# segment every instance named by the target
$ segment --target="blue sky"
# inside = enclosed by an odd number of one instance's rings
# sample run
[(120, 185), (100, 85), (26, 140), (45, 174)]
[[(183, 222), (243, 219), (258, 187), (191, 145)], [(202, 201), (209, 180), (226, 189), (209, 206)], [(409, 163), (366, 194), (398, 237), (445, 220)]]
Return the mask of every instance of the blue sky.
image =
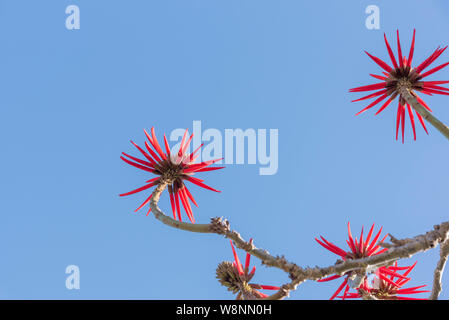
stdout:
[[(229, 165), (223, 170), (202, 174), (207, 183), (223, 191), (219, 194), (191, 187), (200, 206), (194, 211), (197, 222), (208, 222), (211, 216), (225, 216), (246, 239), (253, 237), (256, 245), (304, 266), (332, 265), (337, 259), (313, 240), (319, 234), (343, 247), (346, 240), (346, 223), (350, 220), (355, 234), (374, 222), (398, 238), (418, 235), (447, 219), (448, 142), (432, 127), (428, 137), (419, 126), (417, 142), (413, 142), (408, 121), (406, 144), (395, 141), (395, 105), (375, 118), (373, 110), (357, 117), (353, 116), (367, 104), (349, 102), (357, 96), (348, 94), (348, 88), (373, 83), (368, 74), (380, 70), (362, 51), (366, 50), (384, 59), (388, 56), (382, 40), (384, 31), (392, 41), (398, 27), (407, 51), (414, 27), (417, 31), (415, 61), (422, 61), (439, 45), (449, 45), (449, 5), (443, 1), (232, 1), (109, 1), (63, 0), (44, 1), (0, 0), (0, 86), (1, 199), (0, 248), (0, 299), (233, 299), (233, 295), (215, 280), (215, 268), (221, 261), (233, 259), (229, 241), (215, 235), (199, 235), (167, 228), (152, 217), (133, 213), (134, 208), (143, 201), (145, 194), (122, 198), (117, 195), (142, 184), (148, 177), (119, 160), (121, 151), (136, 154), (128, 140), (144, 143), (143, 129), (155, 126), (157, 134), (191, 126), (198, 119), (204, 129), (279, 129), (279, 167), (276, 175), (259, 175), (259, 165)], [(410, 285), (430, 284), (438, 255), (436, 249), (401, 263), (418, 262)], [(290, 295), (292, 299), (328, 299), (340, 282), (324, 283), (306, 282)], [(254, 258), (257, 269), (254, 282), (275, 285), (289, 282), (284, 272), (263, 266)], [(435, 96), (426, 99), (437, 117), (449, 124), (448, 99)], [(80, 290), (65, 289), (65, 268), (73, 263), (81, 268)], [(81, 29), (65, 29), (65, 8), (74, 3), (81, 10)], [(373, 3), (380, 7), (380, 30), (367, 30), (365, 8)], [(449, 80), (449, 70), (442, 70), (432, 79)], [(163, 197), (159, 207), (170, 213), (167, 197)], [(448, 61), (446, 52), (438, 61)], [(445, 290), (440, 297), (449, 298)]]

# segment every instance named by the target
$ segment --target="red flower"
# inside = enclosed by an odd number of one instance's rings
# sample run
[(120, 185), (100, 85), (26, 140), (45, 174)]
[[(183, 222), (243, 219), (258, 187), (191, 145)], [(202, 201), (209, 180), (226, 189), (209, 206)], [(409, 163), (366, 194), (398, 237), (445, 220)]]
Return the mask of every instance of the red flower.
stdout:
[[(361, 298), (364, 291), (381, 300), (427, 300), (427, 299), (407, 297), (398, 295), (406, 295), (430, 292), (426, 290), (418, 290), (427, 286), (425, 285), (408, 288), (401, 288), (412, 279), (407, 277), (406, 277), (412, 270), (416, 264), (416, 262), (412, 266), (402, 267), (398, 267), (396, 261), (394, 266), (385, 267), (381, 267), (376, 270), (374, 279), (372, 281), (372, 285), (370, 286), (367, 279), (365, 279), (362, 285), (358, 290), (357, 293), (347, 293), (340, 298)], [(402, 275), (398, 271), (405, 271)]]
[[(250, 257), (251, 257), (249, 253), (246, 254), (245, 266), (243, 267), (234, 248), (232, 240), (230, 240), (231, 245), (234, 257), (234, 261), (233, 263), (234, 269), (236, 273), (239, 277), (243, 284), (248, 284), (251, 289), (252, 293), (259, 298), (264, 298), (268, 296), (256, 289), (274, 290), (278, 290), (281, 288), (274, 286), (254, 284), (253, 283), (249, 284), (249, 282), (253, 277), (256, 269), (255, 265), (249, 273)], [(242, 293), (239, 293), (239, 296), (237, 296), (237, 300), (239, 297)], [(250, 239), (250, 243), (252, 243), (252, 239)]]
[[(449, 81), (423, 81), (422, 79), (432, 74), (449, 65), (449, 62), (445, 63), (425, 72), (422, 72), (429, 66), (444, 52), (447, 47), (442, 48), (438, 47), (429, 57), (416, 67), (412, 68), (411, 64), (413, 59), (415, 40), (415, 29), (408, 57), (403, 56), (399, 38), (399, 32), (397, 31), (398, 60), (397, 61), (384, 33), (385, 42), (393, 67), (392, 67), (382, 60), (372, 55), (365, 51), (370, 58), (384, 70), (382, 75), (369, 74), (373, 77), (383, 82), (381, 82), (348, 90), (351, 92), (375, 91), (374, 93), (352, 101), (353, 102), (377, 97), (373, 102), (355, 115), (358, 115), (378, 104), (385, 99), (387, 99), (376, 113), (376, 115), (382, 111), (399, 95), (399, 103), (397, 111), (396, 126), (396, 141), (398, 138), (399, 125), (401, 125), (402, 133), (402, 142), (404, 142), (405, 110), (407, 109), (413, 131), (414, 140), (416, 140), (415, 122), (412, 108), (400, 94), (400, 89), (406, 87), (425, 108), (431, 112), (431, 110), (427, 105), (416, 93), (416, 90), (424, 94), (430, 95), (434, 94), (449, 95), (449, 89), (439, 85), (449, 83)], [(423, 120), (420, 114), (416, 112), (418, 118), (425, 131), (428, 133)]]
[[(350, 228), (350, 224), (348, 221), (348, 234), (349, 240), (346, 240), (350, 250), (346, 251), (338, 247), (321, 236), (322, 241), (315, 239), (320, 245), (339, 256), (344, 260), (351, 259), (357, 259), (380, 254), (388, 250), (387, 248), (381, 249), (380, 244), (384, 241), (388, 234), (385, 235), (383, 239), (378, 242), (382, 229), (382, 227), (371, 242), (372, 233), (373, 235), (374, 223), (365, 239), (363, 239), (363, 227), (358, 241), (357, 238), (353, 239)], [(348, 278), (353, 273), (349, 272), (345, 274), (346, 278), (329, 300), (333, 300), (345, 286), (345, 293), (349, 291)], [(321, 282), (330, 281), (342, 277), (339, 275), (335, 275), (316, 281)]]
[[(194, 173), (217, 170), (225, 167), (208, 167), (221, 159), (205, 161), (200, 163), (194, 163), (198, 155), (195, 155), (204, 144), (200, 145), (193, 153), (189, 154), (186, 152), (193, 137), (193, 133), (186, 142), (188, 130), (186, 130), (182, 139), (179, 151), (174, 153), (170, 149), (164, 133), (164, 140), (166, 153), (164, 153), (157, 140), (153, 127), (151, 130), (151, 136), (144, 130), (146, 136), (150, 144), (145, 142), (146, 151), (132, 141), (131, 142), (147, 160), (143, 160), (124, 153), (120, 158), (127, 163), (142, 170), (158, 175), (158, 177), (147, 180), (145, 185), (129, 192), (119, 195), (126, 196), (146, 190), (162, 182), (168, 182), (168, 188), (173, 215), (173, 218), (182, 221), (180, 203), (181, 203), (190, 221), (195, 222), (191, 208), (190, 201), (198, 207), (197, 203), (184, 183), (188, 181), (201, 187), (212, 191), (221, 192), (204, 184), (203, 180), (193, 177)], [(135, 211), (136, 212), (151, 201), (152, 193)], [(147, 215), (152, 210), (150, 206)]]

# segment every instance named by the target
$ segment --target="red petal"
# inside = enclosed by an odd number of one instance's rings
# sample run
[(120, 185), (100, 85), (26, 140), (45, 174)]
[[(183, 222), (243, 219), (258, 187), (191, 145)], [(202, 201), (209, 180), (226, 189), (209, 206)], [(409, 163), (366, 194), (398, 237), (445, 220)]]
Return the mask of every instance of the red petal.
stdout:
[[(153, 194), (150, 194), (150, 195), (137, 209), (133, 212), (137, 212), (151, 200)], [(147, 214), (148, 216), (149, 211)]]
[(347, 254), (348, 253), (337, 246), (330, 242), (325, 239), (324, 237), (320, 236), (320, 237), (328, 246), (332, 248), (339, 253), (336, 253), (339, 255), (343, 257), (346, 257)]
[(181, 157), (182, 157), (183, 154), (182, 151), (186, 136), (187, 136), (188, 130), (187, 128), (186, 131), (184, 133), (183, 137), (181, 141), (180, 147), (178, 152), (178, 156)]
[(398, 110), (397, 108), (396, 124), (396, 140), (398, 140), (399, 124), (400, 126), (401, 116), (401, 105), (399, 101)]
[(348, 235), (350, 244), (350, 247), (354, 254), (355, 253), (356, 253), (355, 245), (353, 239), (351, 232), (350, 225), (349, 221), (347, 227), (348, 231)]
[(243, 270), (242, 264), (241, 264), (237, 254), (236, 253), (232, 240), (230, 240), (231, 245), (235, 261), (237, 269), (240, 275), (244, 275)]
[(415, 96), (419, 103), (423, 106), (428, 110), (431, 112), (432, 112), (432, 111), (424, 101), (415, 93)]
[(184, 154), (186, 150), (187, 150), (194, 135), (192, 134), (187, 141), (183, 147), (182, 145), (182, 152), (180, 153)]
[(422, 126), (426, 133), (427, 135), (428, 133), (428, 132), (423, 119), (421, 115), (417, 112), (415, 111), (416, 114)]
[(365, 52), (373, 61), (386, 71), (389, 72), (393, 71), (392, 70), (392, 68), (382, 60), (370, 54), (366, 51)]
[(416, 132), (415, 123), (414, 119), (413, 112), (409, 104), (407, 104), (407, 107), (411, 123), (413, 131), (414, 139), (415, 141), (416, 139)]
[(188, 217), (191, 222), (191, 223), (195, 223), (194, 221), (193, 214), (190, 209), (188, 202), (186, 199), (186, 197), (183, 191), (183, 188), (182, 188), (178, 190), (180, 199), (181, 199), (182, 206), (183, 206), (186, 213)]
[(430, 70), (421, 75), (422, 78), (426, 77), (440, 70), (448, 65), (449, 65), (449, 62), (445, 63)]
[(410, 68), (413, 57), (415, 44), (415, 35), (416, 31), (414, 28), (412, 41), (409, 54), (407, 64), (407, 66), (409, 66)]
[(386, 282), (395, 287), (399, 287), (399, 285), (394, 282), (381, 274), (380, 272), (378, 275), (380, 279)]
[[(248, 253), (247, 253), (245, 261), (245, 272), (247, 272), (249, 268), (251, 255)], [(251, 238), (250, 237), (249, 243), (251, 244), (253, 243), (253, 239)]]
[(192, 177), (186, 176), (185, 179), (203, 188), (213, 191), (218, 192), (222, 192), (220, 191), (215, 189), (201, 182), (200, 181), (199, 179)]
[(144, 143), (146, 148), (154, 159), (158, 162), (162, 161), (161, 160), (158, 156), (151, 148), (149, 144), (145, 141), (145, 143)]
[[(370, 250), (367, 254), (369, 256), (373, 255), (377, 255), (387, 251), (388, 249), (389, 248), (385, 248), (378, 252), (376, 252), (380, 247), (380, 245), (378, 245), (376, 246)], [(379, 243), (383, 243), (381, 242), (383, 241), (379, 242)]]
[(405, 105), (403, 105), (401, 111), (402, 127), (401, 125), (402, 135), (402, 143), (404, 143), (404, 138), (405, 122)]
[(391, 60), (395, 68), (397, 69), (398, 67), (397, 63), (391, 48), (387, 40), (385, 33), (384, 34), (384, 38), (387, 49)]
[(365, 108), (360, 111), (356, 114), (356, 116), (359, 115), (367, 110), (371, 108), (377, 104), (388, 96), (388, 94), (385, 94), (381, 96)]
[(177, 189), (176, 191), (175, 189), (174, 193), (176, 208), (177, 213), (179, 221), (183, 222), (182, 221), (181, 212), (180, 210), (179, 197)]
[(342, 283), (338, 288), (337, 290), (330, 299), (331, 300), (333, 300), (340, 292), (347, 283), (347, 279), (345, 277), (345, 279)]
[(254, 265), (253, 267), (250, 273), (249, 272), (249, 277), (252, 277), (254, 274), (256, 270), (256, 268)]
[(281, 287), (266, 285), (260, 285), (261, 289), (270, 290), (279, 290), (280, 288)]
[(413, 269), (416, 265), (417, 264), (417, 260), (413, 265), (409, 267), (409, 268), (405, 273), (404, 271), (403, 276), (407, 276)]
[(403, 65), (402, 52), (401, 48), (399, 35), (399, 31), (397, 29), (397, 40), (398, 52), (399, 62), (399, 66), (402, 67)]
[[(145, 140), (145, 145), (147, 149), (153, 157), (157, 162), (160, 162), (161, 160), (157, 155), (150, 147), (146, 141)], [(153, 139), (151, 137), (144, 128), (144, 132), (147, 138), (150, 142), (153, 147), (154, 147)]]
[(445, 84), (449, 83), (449, 81), (423, 81), (423, 82), (424, 85), (429, 84), (436, 85), (441, 84)]
[(166, 160), (166, 156), (162, 150), (158, 141), (156, 137), (154, 128), (153, 126), (151, 130), (152, 136), (152, 143), (156, 150), (158, 152), (162, 159)]
[(382, 83), (379, 83), (363, 86), (349, 89), (349, 92), (358, 92), (376, 90), (385, 88), (385, 82), (380, 82)]
[(219, 159), (211, 160), (196, 164), (188, 165), (184, 170), (183, 168), (183, 172), (187, 173), (190, 172), (194, 172), (198, 171), (219, 161), (223, 160), (223, 158)]
[(383, 81), (387, 79), (388, 78), (383, 76), (372, 74), (369, 75), (377, 79), (382, 80), (383, 80)]
[(449, 93), (442, 91), (440, 91), (428, 88), (424, 88), (420, 91), (423, 92), (432, 93), (434, 94), (449, 95)]
[(174, 220), (178, 219), (176, 217), (175, 208), (174, 197), (172, 192), (169, 192), (171, 205), (173, 216)]
[(185, 189), (186, 193), (189, 198), (195, 205), (196, 206), (198, 207), (198, 205), (193, 197), (187, 187), (185, 187)]
[(125, 196), (129, 195), (134, 194), (147, 189), (150, 188), (156, 184), (156, 182), (152, 182), (154, 183), (151, 183), (147, 185), (145, 185), (141, 187), (131, 191), (123, 194), (120, 194), (120, 196)]
[(360, 238), (359, 248), (359, 252), (363, 252), (363, 245), (364, 247), (363, 242), (363, 226), (362, 226)]
[(164, 142), (167, 156), (169, 157), (170, 155), (170, 149), (165, 133), (164, 134)]
[(423, 285), (415, 287), (401, 289), (397, 290), (397, 293), (402, 294), (408, 294), (426, 292), (430, 292), (428, 291), (424, 291), (412, 292), (415, 291), (421, 288), (426, 287), (426, 285)]
[(190, 155), (190, 162), (192, 162), (195, 154), (204, 144), (203, 142), (202, 144), (193, 151)]
[(346, 285), (345, 290), (343, 294), (342, 300), (346, 300), (345, 299), (347, 296), (349, 290), (349, 286), (347, 286)]
[(368, 99), (378, 96), (382, 94), (385, 94), (387, 91), (387, 89), (383, 89), (385, 90), (381, 90), (376, 92), (363, 97), (355, 100), (350, 101), (352, 102), (355, 102)]
[(316, 238), (314, 239), (322, 246), (326, 249), (340, 256), (344, 259), (346, 255), (346, 252), (344, 255), (339, 251), (333, 247), (322, 242)]
[(374, 227), (374, 222), (365, 240), (365, 252), (367, 248), (366, 249), (366, 245), (369, 245), (370, 241), (373, 231)]
[(444, 52), (447, 47), (441, 49), (438, 47), (433, 53), (416, 68), (415, 71), (419, 73), (430, 65), (434, 61)]
[(390, 268), (379, 268), (379, 272), (385, 273), (385, 274), (393, 276), (399, 278), (404, 279), (408, 278), (404, 276), (390, 270), (388, 269)]
[(153, 169), (154, 169), (154, 165), (151, 163), (140, 159), (127, 154), (123, 152), (122, 153), (122, 154), (135, 161), (141, 164), (149, 167)]
[(368, 248), (367, 247), (367, 251), (371, 250), (372, 246), (373, 248), (376, 243), (381, 233), (382, 229), (382, 226), (379, 231), (375, 237), (372, 241)]
[(190, 213), (190, 215), (193, 221), (192, 223), (195, 223), (195, 219), (194, 218), (192, 209), (186, 192), (186, 188), (184, 185), (184, 188), (182, 190), (184, 197)]
[(382, 107), (374, 114), (377, 115), (385, 109), (392, 101), (393, 100), (389, 99), (382, 105)]
[(211, 167), (209, 168), (205, 168), (198, 170), (194, 171), (197, 172), (202, 172), (211, 171), (218, 170), (226, 167)]
[(149, 155), (141, 148), (135, 143), (132, 140), (131, 142), (145, 157), (146, 158), (153, 164), (155, 164), (156, 163), (154, 159)]
[(127, 159), (122, 156), (120, 158), (127, 163), (133, 166), (142, 170), (147, 171), (152, 173), (156, 172), (154, 170), (149, 168), (133, 162)]

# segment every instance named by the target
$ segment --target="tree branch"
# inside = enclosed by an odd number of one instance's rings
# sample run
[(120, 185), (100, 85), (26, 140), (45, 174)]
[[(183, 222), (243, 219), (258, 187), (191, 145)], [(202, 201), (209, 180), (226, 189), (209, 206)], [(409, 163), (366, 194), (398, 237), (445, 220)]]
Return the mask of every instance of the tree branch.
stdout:
[[(294, 263), (288, 261), (282, 256), (273, 256), (266, 250), (257, 248), (254, 243), (250, 243), (244, 240), (238, 232), (231, 230), (229, 222), (225, 219), (221, 218), (212, 218), (210, 224), (195, 224), (180, 222), (169, 217), (162, 212), (157, 205), (161, 194), (169, 182), (162, 182), (154, 189), (150, 204), (154, 216), (163, 223), (171, 227), (187, 231), (201, 233), (213, 233), (220, 234), (227, 238), (231, 239), (237, 247), (260, 259), (264, 265), (278, 268), (289, 274), (292, 280), (289, 284), (284, 284), (279, 291), (265, 299), (282, 299), (288, 296), (290, 291), (295, 290), (297, 286), (307, 280), (318, 280), (335, 274), (342, 275), (350, 271), (356, 270), (365, 272), (371, 268), (387, 265), (399, 259), (411, 257), (413, 255), (433, 248), (448, 238), (449, 230), (449, 222), (444, 222), (439, 225), (434, 226), (434, 230), (428, 231), (427, 233), (403, 240), (398, 240), (393, 237), (394, 241), (393, 244), (388, 245), (389, 249), (384, 253), (360, 259), (352, 259), (326, 267), (303, 268)], [(446, 249), (448, 245), (444, 245), (445, 259), (447, 259)], [(442, 266), (440, 272), (442, 273), (443, 270)]]
[(440, 246), (440, 258), (437, 264), (437, 266), (434, 272), (434, 278), (432, 291), (429, 300), (437, 300), (442, 290), (442, 278), (444, 269), (448, 258), (449, 252), (449, 240), (444, 241)]

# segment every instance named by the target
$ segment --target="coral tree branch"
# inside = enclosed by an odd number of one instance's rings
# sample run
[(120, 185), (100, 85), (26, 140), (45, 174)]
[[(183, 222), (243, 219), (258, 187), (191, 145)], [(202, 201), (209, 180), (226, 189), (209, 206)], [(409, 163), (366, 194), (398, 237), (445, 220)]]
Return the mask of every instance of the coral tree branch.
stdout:
[[(348, 260), (326, 267), (303, 268), (294, 263), (288, 261), (282, 256), (273, 256), (268, 251), (258, 248), (252, 243), (245, 241), (238, 232), (231, 230), (229, 222), (222, 218), (212, 218), (210, 224), (194, 224), (181, 222), (173, 219), (163, 213), (157, 205), (161, 194), (169, 183), (168, 181), (163, 181), (154, 189), (150, 204), (153, 213), (156, 218), (166, 225), (175, 228), (187, 231), (201, 233), (213, 233), (220, 234), (227, 238), (231, 239), (237, 247), (260, 259), (264, 265), (278, 268), (289, 274), (291, 282), (283, 285), (280, 290), (267, 298), (265, 299), (282, 299), (288, 296), (290, 291), (295, 290), (297, 286), (307, 280), (317, 280), (335, 274), (342, 275), (349, 271), (356, 270), (365, 271), (370, 268), (383, 266), (402, 258), (407, 258), (417, 253), (429, 250), (448, 238), (449, 230), (449, 222), (444, 222), (439, 225), (434, 226), (434, 229), (422, 235), (404, 240), (397, 240), (392, 244), (388, 245), (389, 250), (383, 253), (365, 258)], [(438, 264), (441, 274), (444, 268), (440, 266), (447, 260), (447, 243), (443, 247), (445, 254), (445, 259), (442, 258)], [(440, 281), (441, 276), (438, 276), (436, 281)], [(435, 288), (435, 292), (438, 292), (438, 287)], [(434, 294), (438, 296), (439, 292)]]
[(440, 258), (437, 264), (437, 266), (434, 272), (434, 278), (433, 287), (429, 300), (437, 300), (442, 290), (442, 277), (443, 273), (449, 254), (449, 240), (446, 240), (445, 242), (440, 245)]

